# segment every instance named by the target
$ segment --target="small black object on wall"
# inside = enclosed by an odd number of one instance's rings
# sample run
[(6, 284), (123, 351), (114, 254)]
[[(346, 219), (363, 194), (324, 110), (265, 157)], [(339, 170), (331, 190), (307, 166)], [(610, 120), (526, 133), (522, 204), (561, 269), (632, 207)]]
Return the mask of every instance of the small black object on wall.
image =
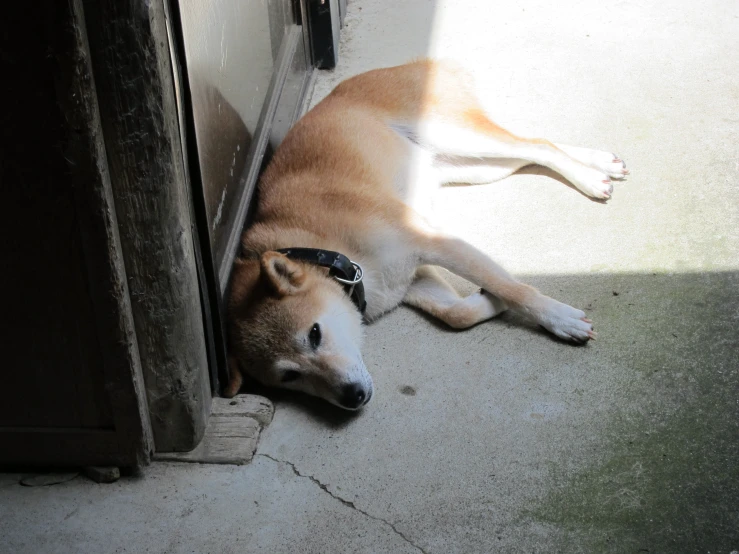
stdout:
[[(333, 69), (338, 61), (338, 47), (341, 19), (340, 0), (308, 0), (308, 11), (310, 26), (311, 45), (314, 67), (321, 69)], [(347, 3), (343, 0), (343, 7)]]

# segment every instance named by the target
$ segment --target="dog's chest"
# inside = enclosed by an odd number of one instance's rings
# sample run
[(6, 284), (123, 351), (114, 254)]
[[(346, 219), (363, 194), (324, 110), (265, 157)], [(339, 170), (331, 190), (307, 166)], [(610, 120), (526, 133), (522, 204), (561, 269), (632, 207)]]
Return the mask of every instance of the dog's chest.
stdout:
[(386, 231), (379, 233), (373, 233), (373, 253), (361, 261), (365, 274), (364, 280), (367, 305), (366, 319), (371, 320), (396, 307), (402, 300), (415, 275), (418, 259), (414, 252), (402, 239), (399, 232)]

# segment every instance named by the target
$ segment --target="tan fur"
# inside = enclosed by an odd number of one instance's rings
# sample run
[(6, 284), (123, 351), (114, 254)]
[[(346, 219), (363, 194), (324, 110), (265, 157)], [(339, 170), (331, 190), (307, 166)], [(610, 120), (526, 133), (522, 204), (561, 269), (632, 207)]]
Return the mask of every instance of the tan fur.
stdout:
[[(550, 299), (529, 286), (516, 281), (487, 256), (461, 239), (438, 232), (410, 205), (403, 178), (411, 150), (420, 149), (442, 160), (456, 160), (447, 167), (453, 179), (455, 168), (481, 162), (498, 179), (529, 163), (541, 163), (561, 173), (587, 194), (607, 199), (612, 189), (611, 178), (622, 178), (627, 172), (620, 159), (607, 153), (552, 145), (548, 140), (519, 138), (490, 121), (474, 94), (471, 76), (454, 64), (422, 60), (405, 65), (371, 71), (344, 81), (291, 129), (260, 180), (253, 224), (243, 235), (243, 249), (254, 259), (239, 259), (235, 265), (229, 306), (232, 354), (242, 369), (263, 382), (278, 385), (274, 367), (278, 360), (295, 360), (301, 347), (286, 343), (289, 332), (306, 332), (328, 300), (339, 303), (340, 287), (320, 269), (291, 261), (272, 250), (291, 247), (312, 247), (340, 251), (365, 267), (369, 320), (405, 301), (424, 310), (457, 328), (469, 327), (493, 316), (509, 306), (528, 315), (559, 336), (579, 343), (595, 337), (591, 324), (580, 311)], [(486, 294), (461, 300), (429, 266), (439, 265), (485, 288)], [(234, 378), (226, 393), (238, 391), (241, 375), (232, 369)], [(338, 371), (315, 352), (313, 363)], [(314, 384), (300, 389), (329, 398), (332, 393), (316, 393)]]

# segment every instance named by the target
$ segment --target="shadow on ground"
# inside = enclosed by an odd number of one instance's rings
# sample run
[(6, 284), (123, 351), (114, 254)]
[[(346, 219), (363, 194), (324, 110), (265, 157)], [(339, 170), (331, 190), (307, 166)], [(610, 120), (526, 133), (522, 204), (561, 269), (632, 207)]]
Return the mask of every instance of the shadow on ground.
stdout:
[[(564, 533), (557, 547), (599, 551), (669, 552), (730, 551), (739, 546), (739, 374), (739, 334), (737, 330), (739, 276), (734, 272), (721, 273), (658, 275), (622, 275), (567, 278), (568, 288), (580, 282), (584, 289), (601, 289), (601, 295), (589, 298), (588, 312), (606, 332), (608, 356), (623, 369), (624, 402), (610, 406), (602, 461), (571, 475), (551, 466), (550, 489), (537, 506), (523, 511), (523, 517), (554, 525)], [(557, 279), (538, 279), (540, 287), (557, 288)], [(619, 329), (617, 336), (608, 329)]]

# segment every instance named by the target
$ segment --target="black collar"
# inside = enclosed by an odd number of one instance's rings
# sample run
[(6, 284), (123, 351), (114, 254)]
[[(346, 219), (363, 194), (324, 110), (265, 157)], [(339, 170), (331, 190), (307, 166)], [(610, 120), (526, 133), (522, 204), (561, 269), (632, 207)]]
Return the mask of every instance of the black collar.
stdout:
[(362, 282), (363, 272), (361, 266), (344, 255), (333, 251), (309, 248), (288, 248), (276, 250), (289, 258), (310, 263), (330, 269), (329, 276), (341, 283), (352, 300), (363, 315), (366, 309), (364, 286)]

